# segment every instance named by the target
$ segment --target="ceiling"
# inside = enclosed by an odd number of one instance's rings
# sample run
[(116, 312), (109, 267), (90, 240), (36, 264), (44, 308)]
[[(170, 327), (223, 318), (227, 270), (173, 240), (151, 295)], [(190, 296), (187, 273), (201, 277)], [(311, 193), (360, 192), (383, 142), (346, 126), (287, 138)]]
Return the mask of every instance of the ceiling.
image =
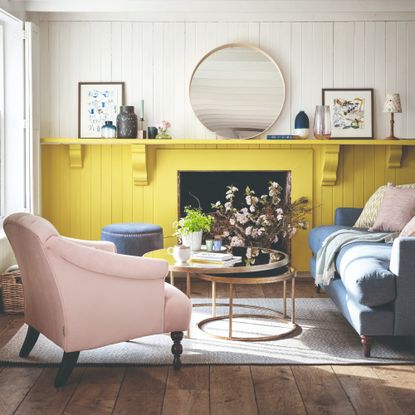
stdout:
[(216, 12), (235, 12), (239, 13), (276, 12), (291, 12), (296, 13), (309, 12), (328, 12), (332, 11), (341, 12), (401, 13), (408, 12), (415, 12), (415, 0), (409, 0), (280, 0), (184, 0), (180, 1), (175, 0), (71, 0), (11, 0), (11, 3), (23, 5), (27, 12), (127, 12), (131, 11), (138, 12), (199, 12), (203, 11)]

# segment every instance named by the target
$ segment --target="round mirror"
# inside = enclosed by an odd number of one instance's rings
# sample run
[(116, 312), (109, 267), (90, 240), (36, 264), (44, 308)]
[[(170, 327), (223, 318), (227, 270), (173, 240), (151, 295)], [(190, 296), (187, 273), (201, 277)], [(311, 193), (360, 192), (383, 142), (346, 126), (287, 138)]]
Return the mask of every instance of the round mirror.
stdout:
[(208, 53), (199, 63), (194, 70), (190, 83), (190, 99), (194, 112), (203, 125), (220, 136), (227, 138), (238, 138), (245, 139), (255, 137), (265, 132), (274, 124), (281, 112), (285, 98), (285, 86), (283, 77), (279, 68), (274, 60), (264, 52), (254, 46), (239, 44), (229, 44), (217, 48)]

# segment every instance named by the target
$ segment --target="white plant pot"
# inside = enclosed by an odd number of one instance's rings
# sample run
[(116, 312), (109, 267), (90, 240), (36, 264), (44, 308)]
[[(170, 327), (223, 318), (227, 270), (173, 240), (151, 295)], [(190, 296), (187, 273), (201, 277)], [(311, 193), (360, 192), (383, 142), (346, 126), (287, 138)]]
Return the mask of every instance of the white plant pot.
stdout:
[(183, 245), (189, 246), (192, 251), (197, 251), (201, 249), (203, 231), (199, 231), (197, 232), (193, 232), (188, 234), (181, 237)]

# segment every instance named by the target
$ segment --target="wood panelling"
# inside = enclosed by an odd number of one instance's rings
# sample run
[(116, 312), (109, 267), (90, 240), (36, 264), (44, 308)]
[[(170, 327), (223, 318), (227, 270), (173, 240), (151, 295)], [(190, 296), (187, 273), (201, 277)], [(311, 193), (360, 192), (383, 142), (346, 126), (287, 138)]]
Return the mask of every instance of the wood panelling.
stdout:
[(415, 41), (415, 22), (198, 22), (71, 21), (41, 21), (41, 102), (42, 108), (41, 136), (46, 137), (75, 137), (77, 133), (77, 82), (82, 81), (126, 81), (126, 103), (137, 106), (141, 98), (145, 100), (147, 122), (153, 125), (162, 119), (169, 119), (173, 125), (171, 132), (174, 137), (187, 138), (214, 138), (214, 134), (208, 131), (196, 118), (191, 108), (188, 96), (188, 87), (193, 69), (206, 52), (219, 45), (231, 42), (252, 43), (270, 53), (280, 66), (287, 85), (287, 97), (282, 113), (270, 132), (284, 134), (292, 132), (295, 115), (301, 110), (305, 110), (312, 121), (315, 105), (321, 103), (321, 89), (333, 87), (370, 87), (375, 89), (375, 137), (385, 137), (388, 126), (388, 117), (382, 112), (385, 92), (400, 92), (404, 113), (396, 115), (396, 134), (401, 137), (415, 137), (415, 58), (411, 48)]
[[(343, 145), (340, 152), (336, 183), (332, 186), (321, 186), (325, 147), (311, 144), (283, 146), (277, 145), (243, 145), (237, 147), (221, 143), (208, 149), (202, 147), (178, 145), (165, 148), (147, 145), (147, 168), (148, 186), (137, 186), (133, 184), (133, 170), (130, 145), (83, 145), (83, 168), (70, 168), (67, 145), (42, 145), (43, 214), (65, 235), (87, 239), (99, 239), (101, 227), (110, 223), (123, 222), (144, 222), (157, 223), (163, 226), (166, 246), (174, 243), (172, 223), (177, 219), (177, 170), (219, 170), (223, 169), (242, 170), (250, 169), (291, 170), (293, 175), (292, 193), (293, 199), (304, 195), (312, 200), (313, 209), (311, 225), (332, 224), (334, 212), (337, 207), (361, 207), (377, 187), (389, 181), (399, 184), (415, 182), (415, 146), (403, 147), (402, 163), (400, 168), (387, 168), (386, 146), (380, 145)], [(305, 232), (300, 232), (293, 241), (293, 263), (301, 271), (307, 270), (309, 254)]]

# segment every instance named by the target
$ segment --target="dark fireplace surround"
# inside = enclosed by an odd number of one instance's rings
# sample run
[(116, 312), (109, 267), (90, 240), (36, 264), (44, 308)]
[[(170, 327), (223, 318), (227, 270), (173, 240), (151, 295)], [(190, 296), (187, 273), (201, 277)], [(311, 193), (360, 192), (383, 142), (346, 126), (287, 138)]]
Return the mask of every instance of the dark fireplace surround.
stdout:
[[(265, 170), (257, 171), (240, 170), (236, 171), (178, 171), (178, 208), (179, 218), (184, 216), (184, 209), (186, 206), (199, 207), (199, 202), (203, 212), (208, 213), (212, 212), (211, 203), (215, 203), (218, 201), (225, 202), (225, 194), (228, 186), (233, 185), (239, 189), (238, 196), (235, 202), (235, 207), (240, 207), (243, 202), (245, 189), (248, 185), (253, 190), (257, 196), (268, 194), (269, 181), (274, 181), (280, 184), (283, 188), (282, 195), (283, 204), (290, 203), (291, 187), (291, 171), (269, 171)], [(288, 252), (290, 247), (288, 242), (282, 241), (276, 245), (275, 248)]]

